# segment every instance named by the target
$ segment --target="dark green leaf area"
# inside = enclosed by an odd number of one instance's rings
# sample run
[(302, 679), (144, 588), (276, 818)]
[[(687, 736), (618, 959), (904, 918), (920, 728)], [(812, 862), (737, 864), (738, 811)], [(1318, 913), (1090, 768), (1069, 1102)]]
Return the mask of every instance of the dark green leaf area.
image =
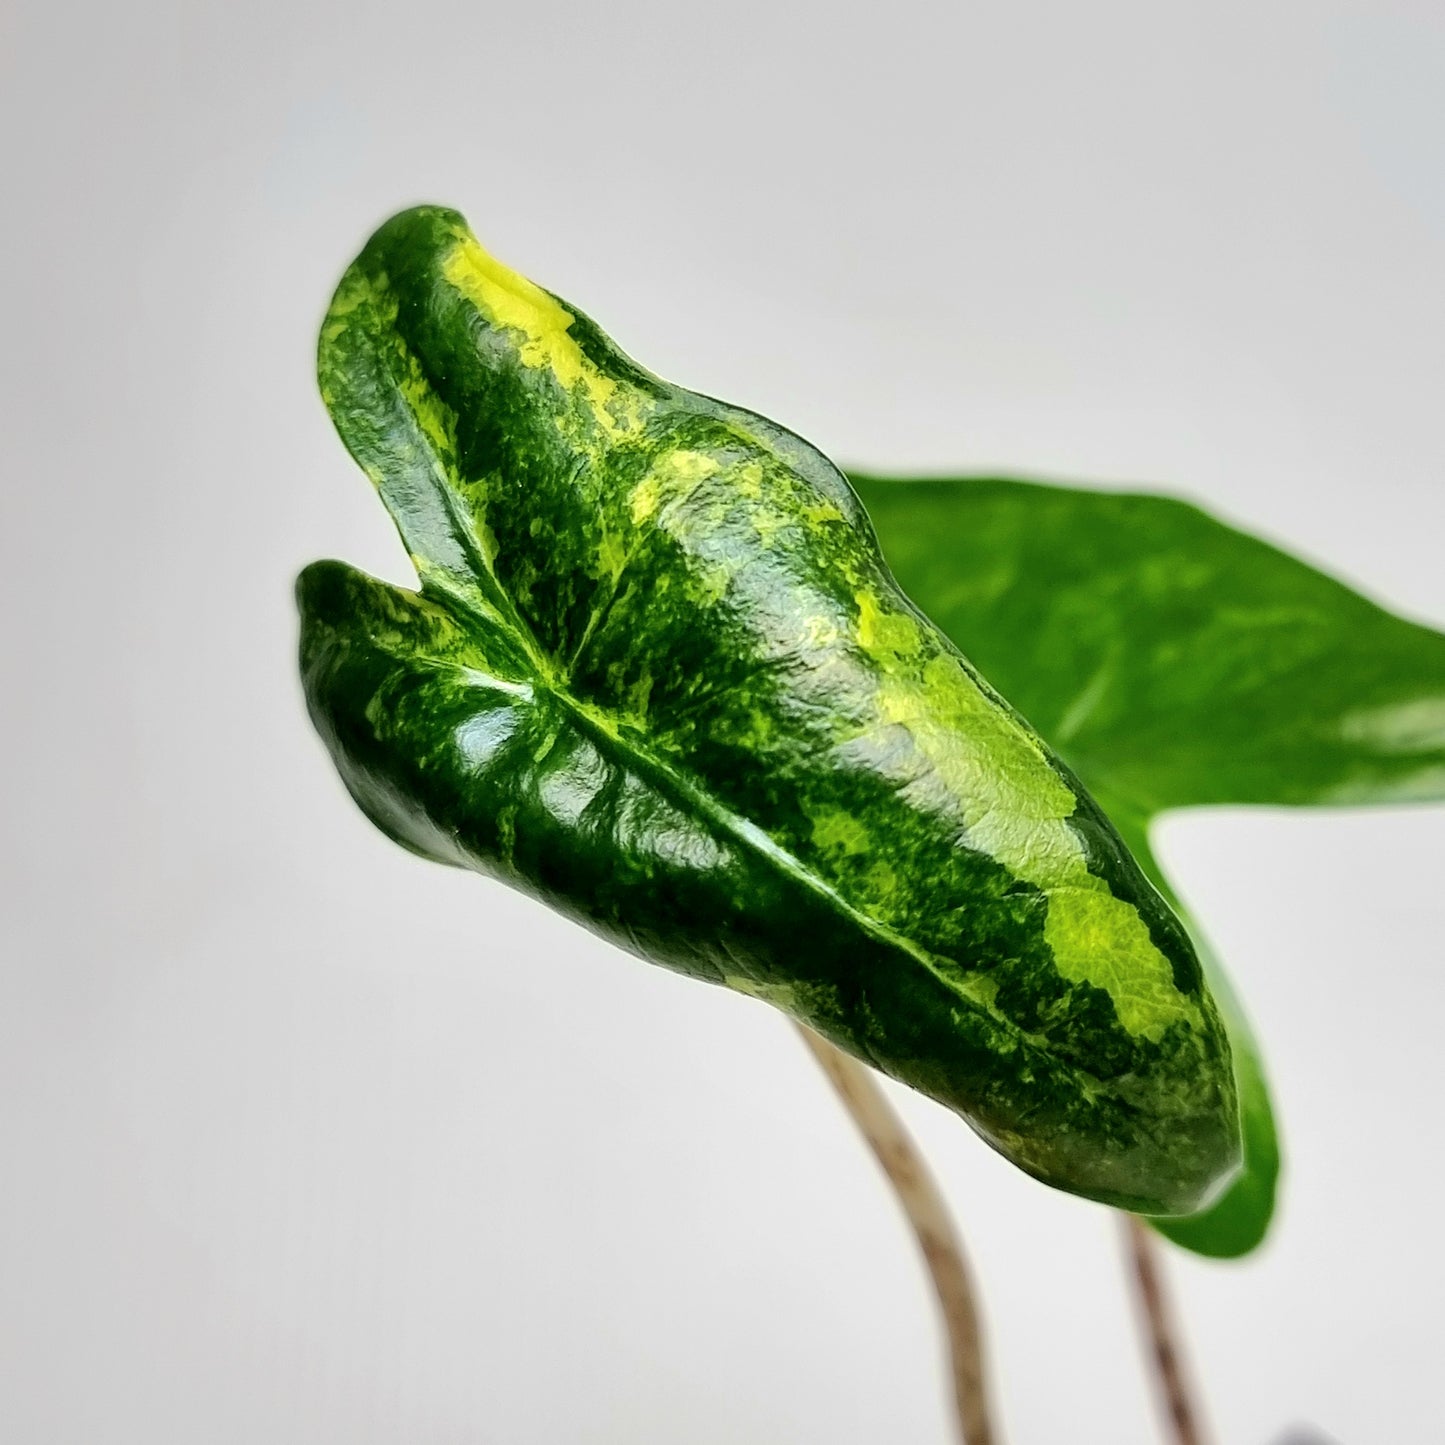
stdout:
[(311, 712), (357, 801), (384, 830), (422, 853), (504, 877), (652, 960), (766, 999), (958, 1111), (1020, 1167), (1076, 1193), (1171, 1213), (1191, 1209), (1238, 1161), (1238, 1118), (1226, 1038), (1187, 935), (1075, 777), (895, 586), (849, 485), (820, 453), (766, 419), (660, 382), (620, 355), (584, 317), (488, 258), (456, 214), (425, 207), (384, 226), (343, 279), (323, 329), (319, 365), (323, 394), (341, 435), (392, 511), (422, 581), (413, 595), (324, 563), (302, 577), (303, 663)]
[[(1156, 1044), (1126, 1042), (1106, 991), (1061, 983), (1041, 942), (1023, 959), (1006, 957), (1007, 945), (1037, 935), (1028, 918), (1046, 907), (1037, 891), (1001, 888), (992, 920), (993, 980), (1010, 1004), (991, 1011), (965, 1007), (957, 988), (977, 986), (967, 970), (921, 968), (907, 942), (868, 926), (736, 819), (709, 819), (680, 784), (636, 754), (620, 756), (610, 737), (568, 701), (496, 666), (447, 609), (334, 563), (317, 563), (302, 575), (303, 674), (314, 718), (358, 804), (384, 832), (422, 856), (479, 870), (522, 888), (641, 955), (707, 981), (729, 984), (779, 1005), (854, 1052), (942, 1100), (966, 1100), (979, 1132), (1040, 1177), (1124, 1178), (1139, 1169), (1206, 1167), (1221, 1146), (1214, 1120), (1189, 1121), (1196, 1103), (1184, 1090), (1178, 1117), (1162, 1122), (1151, 1076), (1198, 1069), (1195, 1042), (1182, 1026)], [(1094, 1192), (1126, 1204), (1134, 1194), (1104, 1187)], [(1014, 1010), (1033, 1026), (1022, 1030), (1006, 1017)], [(1107, 1091), (1090, 1068), (1116, 1081)]]
[(1139, 1065), (1139, 1051), (1119, 1037), (1113, 1026), (1113, 1004), (1107, 993), (1086, 983), (1072, 984), (1060, 979), (1041, 951), (1026, 959), (1016, 960), (1004, 971), (995, 999), (996, 1007), (1028, 1032), (1048, 1038), (1055, 1055), (1081, 1067), (1093, 1066), (1106, 1076), (1121, 1076)]

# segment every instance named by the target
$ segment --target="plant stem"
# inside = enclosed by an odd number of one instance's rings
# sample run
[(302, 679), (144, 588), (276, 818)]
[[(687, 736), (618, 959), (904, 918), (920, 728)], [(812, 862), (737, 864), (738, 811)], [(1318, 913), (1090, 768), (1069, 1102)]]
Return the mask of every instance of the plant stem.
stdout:
[(885, 1173), (917, 1237), (942, 1310), (947, 1333), (960, 1438), (967, 1445), (994, 1445), (1000, 1439), (991, 1422), (979, 1321), (964, 1251), (945, 1203), (917, 1147), (869, 1069), (836, 1048), (809, 1028), (797, 1026)]
[(1192, 1397), (1157, 1246), (1146, 1225), (1134, 1215), (1120, 1214), (1125, 1243), (1132, 1262), (1135, 1285), (1134, 1295), (1140, 1327), (1148, 1336), (1147, 1354), (1159, 1403), (1163, 1406), (1174, 1445), (1204, 1445), (1208, 1438), (1199, 1412)]

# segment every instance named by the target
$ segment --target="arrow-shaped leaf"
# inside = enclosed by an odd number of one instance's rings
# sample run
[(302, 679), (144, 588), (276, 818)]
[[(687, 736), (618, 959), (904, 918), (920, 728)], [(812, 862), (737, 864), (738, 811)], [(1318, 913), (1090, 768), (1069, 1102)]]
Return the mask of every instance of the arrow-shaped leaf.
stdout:
[(490, 259), (454, 212), (422, 207), (386, 224), (345, 275), (322, 328), (321, 389), (345, 443), (376, 484), (417, 566), (420, 593), (393, 588), (336, 563), (316, 564), (301, 579), (303, 673), (312, 714), (357, 802), (384, 830), (421, 853), (506, 878), (647, 958), (772, 1001), (861, 1058), (950, 1105), (1019, 1166), (1057, 1186), (1138, 1210), (1195, 1210), (1238, 1165), (1238, 1114), (1227, 1041), (1187, 934), (1077, 780), (893, 583), (849, 484), (812, 446), (762, 418), (661, 382), (622, 355), (586, 317)]

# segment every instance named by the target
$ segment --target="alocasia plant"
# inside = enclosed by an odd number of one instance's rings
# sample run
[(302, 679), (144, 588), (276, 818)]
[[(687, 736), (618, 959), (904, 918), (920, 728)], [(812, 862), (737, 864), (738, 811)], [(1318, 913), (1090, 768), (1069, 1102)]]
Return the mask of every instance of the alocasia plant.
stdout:
[[(1167, 809), (1219, 803), (1344, 804), (1445, 800), (1445, 635), (1391, 615), (1330, 577), (1179, 500), (991, 479), (890, 481), (853, 476), (900, 583), (1045, 735), (1099, 799), (1152, 880), (1171, 897), (1148, 847), (1148, 821)], [(1262, 1065), (1241, 1011), (1205, 945), (1196, 939), (1231, 1030), (1244, 1122), (1246, 1168), (1224, 1196), (1200, 1215), (1154, 1223), (1178, 1243), (1214, 1255), (1240, 1255), (1258, 1244), (1270, 1220), (1279, 1156)]]
[[(455, 212), (425, 206), (393, 218), (343, 277), (322, 330), (320, 385), (343, 440), (376, 484), (415, 562), (421, 590), (394, 588), (337, 563), (315, 563), (300, 579), (303, 672), (311, 713), (355, 799), (384, 832), (427, 857), (492, 874), (531, 892), (645, 958), (774, 1003), (841, 1049), (946, 1103), (1015, 1163), (1048, 1183), (1140, 1213), (1178, 1243), (1213, 1256), (1245, 1254), (1263, 1239), (1273, 1208), (1280, 1156), (1260, 1054), (1232, 990), (1152, 858), (1147, 829), (1161, 811), (1209, 803), (1335, 804), (1445, 799), (1445, 636), (1388, 614), (1312, 568), (1173, 499), (987, 479), (900, 481), (843, 476), (813, 447), (765, 418), (662, 382), (625, 357), (584, 315), (489, 258)], [(815, 1051), (886, 1168), (924, 1246), (948, 1323), (960, 1423), (969, 1445), (993, 1439), (968, 1276), (938, 1195), (867, 1072), (809, 1033)], [(1148, 1318), (1175, 1438), (1195, 1438), (1165, 1314), (1153, 1297)], [(1160, 1289), (1143, 1231), (1128, 1230), (1145, 1297)]]
[(821, 453), (773, 422), (660, 381), (628, 359), (582, 314), (489, 258), (454, 212), (423, 207), (384, 225), (344, 276), (322, 328), (321, 389), (344, 442), (378, 487), (419, 572), (419, 592), (393, 587), (337, 563), (315, 563), (300, 579), (303, 672), (311, 713), (357, 803), (392, 837), (426, 856), (500, 876), (566, 911), (642, 956), (773, 1002), (851, 1053), (951, 1106), (1015, 1163), (1050, 1184), (1140, 1212), (1182, 1215), (1207, 1204), (1240, 1164), (1239, 1118), (1230, 1045), (1188, 934), (1077, 777), (895, 584), (853, 490)]

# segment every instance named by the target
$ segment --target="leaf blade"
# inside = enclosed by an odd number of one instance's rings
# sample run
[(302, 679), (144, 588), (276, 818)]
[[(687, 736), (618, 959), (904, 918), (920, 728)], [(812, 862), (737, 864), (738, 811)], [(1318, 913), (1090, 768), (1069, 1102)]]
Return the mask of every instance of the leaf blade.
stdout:
[[(642, 955), (768, 998), (889, 1073), (947, 1103), (1025, 1170), (1072, 1191), (1170, 1213), (1188, 1209), (1237, 1158), (1237, 1124), (1226, 1042), (1187, 936), (1074, 778), (892, 583), (848, 483), (820, 453), (768, 420), (660, 382), (620, 354), (584, 316), (487, 258), (456, 213), (422, 207), (383, 226), (343, 281), (321, 337), (321, 386), (343, 438), (377, 485), (417, 562), (422, 592), (410, 601), (379, 597), (328, 567), (302, 575), (303, 647), (310, 707), (354, 794), (392, 835), (530, 889)], [(478, 762), (467, 729), (494, 706), (493, 651), (528, 695), (524, 749)], [(480, 651), (464, 668), (437, 641), (436, 613)], [(404, 607), (427, 614), (428, 626), (392, 646)], [(668, 857), (657, 841), (686, 829), (702, 830)]]

